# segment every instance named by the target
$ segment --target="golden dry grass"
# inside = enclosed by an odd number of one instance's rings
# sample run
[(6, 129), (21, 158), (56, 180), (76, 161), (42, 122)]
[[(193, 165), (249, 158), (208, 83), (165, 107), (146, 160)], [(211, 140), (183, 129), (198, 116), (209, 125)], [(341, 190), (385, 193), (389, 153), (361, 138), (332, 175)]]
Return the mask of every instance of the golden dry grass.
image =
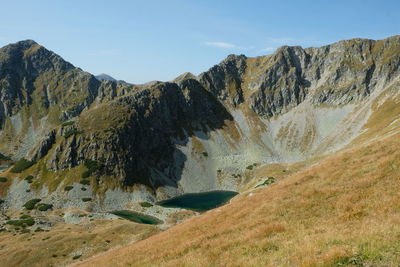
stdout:
[[(27, 266), (31, 267), (35, 266), (39, 267), (46, 266), (62, 266), (69, 263), (89, 257), (93, 255), (125, 245), (147, 237), (159, 231), (157, 227), (153, 226), (133, 223), (125, 220), (96, 220), (90, 221), (88, 217), (85, 222), (79, 225), (75, 225), (60, 223), (51, 228), (49, 232), (34, 232), (22, 234), (14, 234), (14, 232), (0, 232), (0, 255), (1, 259), (0, 266)], [(72, 257), (76, 255), (83, 255), (75, 261)]]
[(183, 223), (135, 244), (101, 255), (81, 264), (80, 266), (321, 266), (362, 265), (395, 266), (400, 260), (400, 193), (400, 133), (368, 145), (325, 158), (317, 164), (302, 170), (271, 186), (236, 198), (230, 204), (190, 219)]

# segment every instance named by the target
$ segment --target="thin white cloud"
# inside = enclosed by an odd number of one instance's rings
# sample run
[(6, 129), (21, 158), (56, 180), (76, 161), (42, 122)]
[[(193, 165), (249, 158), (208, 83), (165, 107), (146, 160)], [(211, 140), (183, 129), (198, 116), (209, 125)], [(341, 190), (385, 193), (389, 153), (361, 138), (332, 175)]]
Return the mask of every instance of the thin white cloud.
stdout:
[(292, 43), (295, 42), (295, 39), (286, 37), (287, 38), (269, 38), (268, 41), (270, 43), (278, 44), (279, 45), (287, 45)]
[(269, 38), (266, 40), (265, 47), (259, 50), (262, 52), (271, 53), (278, 49), (280, 47), (286, 45), (292, 45), (296, 43), (296, 40), (292, 38), (286, 37), (282, 38)]
[(204, 44), (207, 46), (221, 48), (237, 48), (237, 46), (233, 44), (225, 42), (205, 42)]
[(278, 48), (274, 47), (266, 47), (260, 50), (263, 52), (273, 52)]

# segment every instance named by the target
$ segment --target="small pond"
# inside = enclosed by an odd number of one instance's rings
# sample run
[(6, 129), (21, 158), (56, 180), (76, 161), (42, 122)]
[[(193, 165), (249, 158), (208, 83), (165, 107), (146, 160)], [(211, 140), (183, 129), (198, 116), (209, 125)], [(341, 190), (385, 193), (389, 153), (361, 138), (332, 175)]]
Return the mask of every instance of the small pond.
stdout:
[(110, 213), (125, 219), (138, 223), (155, 225), (163, 223), (162, 221), (154, 217), (137, 212), (133, 211), (125, 210), (120, 210), (122, 211), (118, 211), (110, 212)]
[(219, 190), (217, 191), (213, 191), (198, 193), (192, 193), (184, 194), (180, 196), (158, 202), (157, 204), (164, 207), (181, 208), (188, 209), (201, 212), (213, 209), (222, 205), (226, 203), (233, 197), (239, 193), (232, 191), (225, 191)]

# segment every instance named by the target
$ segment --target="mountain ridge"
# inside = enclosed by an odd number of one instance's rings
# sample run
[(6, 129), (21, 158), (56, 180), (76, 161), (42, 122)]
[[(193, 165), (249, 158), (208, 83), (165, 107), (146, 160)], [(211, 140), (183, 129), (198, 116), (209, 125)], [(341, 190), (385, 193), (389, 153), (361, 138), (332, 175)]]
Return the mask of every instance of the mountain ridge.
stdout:
[[(32, 167), (39, 177), (44, 177), (44, 172), (66, 171), (81, 167), (87, 159), (97, 162), (100, 167), (91, 173), (99, 192), (106, 192), (111, 184), (124, 188), (140, 185), (147, 186), (150, 196), (160, 199), (182, 193), (220, 189), (236, 190), (245, 184), (246, 180), (233, 178), (251, 164), (300, 161), (342, 148), (358, 136), (372, 111), (372, 102), (398, 75), (400, 36), (395, 36), (379, 41), (360, 39), (346, 40), (318, 48), (303, 48), (296, 46), (283, 46), (271, 55), (249, 58), (243, 55), (231, 55), (200, 75), (183, 74), (172, 82), (154, 82), (142, 85), (136, 85), (112, 81), (98, 81), (96, 77), (75, 67), (33, 41), (23, 41), (0, 49), (1, 66), (13, 66), (13, 68), (2, 68), (0, 118), (2, 125), (0, 138), (3, 142), (0, 151), (16, 160), (23, 157), (38, 163), (46, 169)], [(20, 85), (13, 80), (27, 81)], [(62, 190), (58, 184), (53, 190)]]
[[(85, 266), (102, 265), (225, 265), (332, 266), (353, 265), (390, 265), (398, 262), (398, 197), (399, 140), (400, 128), (400, 36), (377, 41), (358, 39), (342, 41), (320, 48), (281, 47), (274, 54), (252, 58), (241, 55), (231, 55), (198, 76), (186, 72), (169, 82), (155, 81), (138, 85), (117, 81), (103, 81), (65, 61), (59, 56), (32, 41), (26, 41), (0, 48), (0, 213), (1, 255), (4, 264), (35, 266), (81, 263)], [(202, 214), (184, 209), (160, 207), (157, 202), (179, 195), (214, 190), (229, 190), (239, 192), (228, 204)], [(159, 225), (144, 225), (122, 220), (109, 212), (129, 210), (157, 218)]]

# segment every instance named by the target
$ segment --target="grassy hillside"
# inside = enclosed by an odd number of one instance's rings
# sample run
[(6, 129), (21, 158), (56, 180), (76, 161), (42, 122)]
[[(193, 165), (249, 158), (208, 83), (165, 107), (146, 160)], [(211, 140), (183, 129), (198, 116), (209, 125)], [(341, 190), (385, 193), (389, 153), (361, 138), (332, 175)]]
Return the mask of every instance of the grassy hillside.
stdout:
[(400, 133), (390, 135), (372, 143), (325, 158), (317, 164), (293, 174), (271, 186), (238, 196), (228, 205), (193, 218), (164, 232), (132, 245), (100, 255), (84, 263), (80, 266), (242, 266), (362, 266), (366, 265), (381, 266), (396, 266), (400, 260), (400, 193)]
[[(39, 267), (46, 266), (63, 266), (67, 263), (72, 263), (79, 259), (83, 259), (102, 252), (143, 239), (159, 231), (156, 227), (142, 224), (134, 224), (125, 220), (113, 220), (91, 219), (85, 215), (83, 224), (67, 224), (60, 222), (55, 225), (50, 231), (22, 231), (18, 234), (13, 231), (2, 231), (0, 242), (0, 253), (1, 261), (0, 266), (35, 266)], [(49, 216), (56, 216), (54, 214)]]

